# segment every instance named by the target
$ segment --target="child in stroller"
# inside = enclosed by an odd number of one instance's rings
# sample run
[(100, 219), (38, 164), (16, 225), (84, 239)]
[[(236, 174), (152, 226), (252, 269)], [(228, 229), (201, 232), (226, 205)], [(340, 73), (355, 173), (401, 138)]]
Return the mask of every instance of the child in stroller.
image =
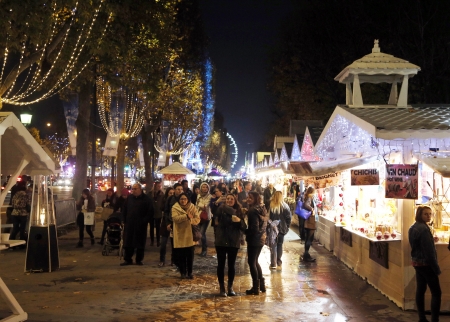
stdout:
[(102, 249), (102, 256), (108, 256), (113, 250), (117, 249), (120, 257), (122, 253), (123, 244), (122, 235), (123, 230), (122, 219), (122, 214), (119, 212), (113, 212), (108, 218), (107, 222), (106, 237), (107, 237)]

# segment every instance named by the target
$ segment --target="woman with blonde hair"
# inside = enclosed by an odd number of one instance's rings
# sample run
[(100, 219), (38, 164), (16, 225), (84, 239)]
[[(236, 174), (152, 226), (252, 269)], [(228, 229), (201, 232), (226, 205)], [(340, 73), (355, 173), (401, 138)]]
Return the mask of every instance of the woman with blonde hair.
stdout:
[(270, 269), (281, 269), (282, 262), (281, 257), (282, 257), (284, 237), (289, 230), (290, 225), (292, 216), (289, 206), (284, 202), (283, 197), (281, 191), (276, 191), (273, 196), (270, 202), (269, 212), (269, 216), (270, 220), (275, 221), (279, 221), (278, 227), (278, 231), (277, 242), (270, 248), (271, 254), (271, 262)]
[(304, 223), (305, 233), (305, 250), (301, 260), (308, 262), (313, 262), (317, 259), (310, 257), (309, 250), (312, 244), (314, 237), (314, 233), (316, 229), (315, 214), (315, 208), (314, 199), (315, 191), (314, 187), (309, 186), (306, 191), (304, 197), (303, 204), (303, 208), (312, 212), (310, 216)]

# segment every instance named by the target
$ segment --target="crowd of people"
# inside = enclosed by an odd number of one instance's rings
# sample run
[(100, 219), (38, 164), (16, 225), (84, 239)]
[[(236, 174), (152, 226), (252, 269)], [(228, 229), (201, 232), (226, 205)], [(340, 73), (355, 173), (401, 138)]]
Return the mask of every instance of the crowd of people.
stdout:
[[(281, 270), (284, 236), (288, 233), (292, 217), (290, 207), (284, 202), (282, 192), (277, 190), (270, 183), (264, 189), (259, 181), (254, 182), (237, 180), (228, 185), (220, 181), (200, 182), (195, 184), (191, 190), (186, 179), (163, 190), (161, 183), (157, 181), (148, 192), (144, 192), (140, 184), (133, 184), (130, 196), (126, 190), (118, 198), (112, 189), (108, 190), (106, 199), (102, 203), (103, 208), (111, 208), (112, 216), (119, 211), (123, 225), (124, 260), (120, 265), (125, 266), (134, 264), (143, 265), (146, 237), (150, 238), (150, 245), (159, 247), (159, 267), (170, 265), (179, 271), (181, 279), (193, 279), (194, 245), (201, 245), (199, 256), (205, 257), (208, 253), (207, 229), (214, 229), (214, 244), (217, 257), (217, 277), (221, 296), (235, 296), (233, 285), (235, 274), (235, 262), (241, 245), (247, 245), (247, 258), (253, 285), (245, 294), (255, 295), (266, 291), (265, 282), (258, 259), (264, 245), (269, 246), (271, 254), (270, 269)], [(267, 239), (268, 222), (276, 223), (278, 229), (273, 243), (268, 244)], [(308, 252), (313, 236), (314, 227), (306, 226), (308, 239), (305, 245), (305, 260), (310, 257)], [(80, 241), (77, 247), (82, 247), (83, 232), (85, 227), (89, 235), (91, 230), (81, 222), (80, 215)], [(86, 204), (84, 200), (91, 198), (87, 192), (83, 190), (83, 196), (78, 203), (79, 210)], [(170, 264), (166, 263), (167, 244), (170, 240), (171, 251)], [(107, 220), (105, 220), (100, 245), (104, 243)], [(227, 285), (225, 285), (225, 264), (228, 268)], [(305, 196), (312, 199), (312, 193), (308, 192)], [(198, 235), (198, 241), (194, 238)], [(93, 238), (90, 244), (94, 244)]]

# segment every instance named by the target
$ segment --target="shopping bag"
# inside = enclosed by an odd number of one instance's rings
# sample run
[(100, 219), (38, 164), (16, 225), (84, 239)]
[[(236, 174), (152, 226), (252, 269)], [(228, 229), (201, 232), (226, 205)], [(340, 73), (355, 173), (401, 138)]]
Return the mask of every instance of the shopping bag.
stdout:
[(95, 212), (84, 212), (84, 225), (94, 225)]

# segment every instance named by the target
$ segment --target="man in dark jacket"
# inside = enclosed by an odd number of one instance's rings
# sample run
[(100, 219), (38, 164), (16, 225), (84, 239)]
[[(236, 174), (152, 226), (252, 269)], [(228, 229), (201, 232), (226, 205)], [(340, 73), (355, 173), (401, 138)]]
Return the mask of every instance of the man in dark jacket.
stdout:
[(272, 183), (269, 183), (267, 187), (264, 191), (264, 204), (266, 208), (267, 212), (269, 210), (270, 206), (270, 201), (275, 190)]
[(156, 233), (157, 247), (161, 246), (160, 245), (160, 228), (162, 216), (164, 205), (163, 206), (164, 200), (164, 193), (161, 188), (161, 182), (157, 181), (154, 184), (153, 188), (148, 194), (151, 200), (154, 211), (154, 216), (149, 218), (150, 228), (150, 234), (151, 246), (155, 245), (154, 244), (154, 240), (155, 230), (156, 228)]
[(248, 196), (248, 194), (251, 190), (252, 186), (251, 182), (245, 182), (244, 185), (244, 191), (240, 192), (238, 195), (238, 200), (242, 207), (244, 208), (248, 208), (247, 200)]
[(134, 250), (136, 249), (136, 265), (143, 265), (144, 252), (145, 248), (147, 233), (147, 227), (150, 217), (153, 217), (154, 211), (151, 200), (147, 195), (143, 193), (141, 185), (136, 182), (132, 187), (132, 194), (127, 199), (122, 208), (122, 211), (125, 228), (124, 229), (124, 262), (120, 264), (121, 266), (130, 265), (132, 264), (132, 258), (134, 254)]

